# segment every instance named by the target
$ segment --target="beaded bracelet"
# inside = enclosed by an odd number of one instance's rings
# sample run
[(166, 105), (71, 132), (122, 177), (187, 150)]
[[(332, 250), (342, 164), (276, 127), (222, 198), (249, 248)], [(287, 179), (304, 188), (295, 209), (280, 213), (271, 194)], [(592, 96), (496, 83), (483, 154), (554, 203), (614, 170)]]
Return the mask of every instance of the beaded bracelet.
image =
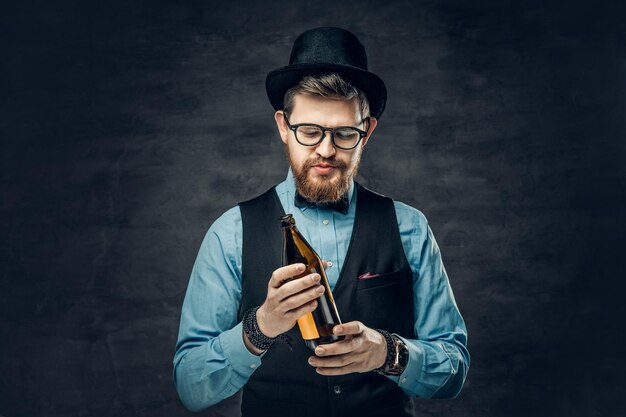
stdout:
[(243, 330), (247, 335), (249, 340), (252, 345), (261, 350), (265, 350), (269, 349), (276, 339), (277, 337), (271, 338), (262, 333), (258, 325), (256, 317), (256, 313), (259, 307), (258, 306), (251, 309), (246, 312), (243, 318)]
[(281, 334), (273, 338), (265, 335), (259, 328), (256, 313), (260, 306), (257, 306), (245, 312), (242, 323), (244, 332), (246, 333), (251, 344), (257, 348), (264, 351), (269, 349), (277, 339), (283, 340), (292, 351), (293, 349), (292, 340), (287, 334)]
[(387, 347), (387, 355), (386, 359), (384, 363), (381, 367), (371, 370), (379, 374), (384, 374), (384, 371), (390, 367), (391, 367), (395, 359), (395, 348), (394, 343), (392, 337), (390, 333), (384, 330), (377, 329), (375, 330), (382, 334), (386, 341)]

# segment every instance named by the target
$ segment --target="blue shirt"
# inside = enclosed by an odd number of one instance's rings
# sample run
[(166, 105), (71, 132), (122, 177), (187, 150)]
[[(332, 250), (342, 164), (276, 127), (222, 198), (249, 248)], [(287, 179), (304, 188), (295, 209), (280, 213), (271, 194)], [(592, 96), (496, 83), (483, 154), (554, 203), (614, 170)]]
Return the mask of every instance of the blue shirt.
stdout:
[[(237, 318), (241, 297), (242, 223), (239, 205), (227, 211), (212, 224), (205, 236), (193, 267), (181, 314), (180, 326), (174, 361), (174, 381), (183, 404), (190, 410), (201, 410), (232, 395), (242, 388), (256, 368), (263, 365), (263, 355), (257, 356), (249, 352), (243, 343), (242, 325)], [(409, 362), (402, 375), (387, 377), (395, 382), (409, 395), (427, 398), (449, 398), (458, 395), (465, 380), (470, 361), (467, 345), (467, 330), (454, 298), (436, 241), (425, 217), (420, 211), (400, 202), (394, 202), (402, 244), (413, 274), (415, 332), (420, 339), (403, 338), (409, 349)], [(348, 249), (356, 211), (356, 195), (353, 182), (349, 192), (350, 206), (347, 214), (313, 206), (300, 209), (294, 206), (295, 184), (293, 173), (289, 170), (286, 180), (276, 186), (276, 190), (285, 213), (292, 213), (300, 232), (328, 264), (326, 272), (331, 288), (336, 284)]]

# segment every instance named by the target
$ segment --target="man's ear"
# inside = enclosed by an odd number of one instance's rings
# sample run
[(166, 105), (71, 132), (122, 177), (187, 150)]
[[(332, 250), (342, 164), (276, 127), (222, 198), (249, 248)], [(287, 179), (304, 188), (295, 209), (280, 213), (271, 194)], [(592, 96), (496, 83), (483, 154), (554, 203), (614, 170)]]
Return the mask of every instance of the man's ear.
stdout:
[(276, 111), (274, 116), (279, 132), (282, 141), (286, 144), (288, 139), (288, 134), (289, 130), (286, 123), (284, 116), (284, 114), (282, 110), (277, 110), (279, 111)]
[(363, 137), (362, 142), (362, 146), (365, 146), (369, 139), (372, 133), (376, 127), (377, 125), (377, 119), (373, 117), (369, 117), (369, 122), (368, 126), (369, 126), (367, 133), (367, 136)]

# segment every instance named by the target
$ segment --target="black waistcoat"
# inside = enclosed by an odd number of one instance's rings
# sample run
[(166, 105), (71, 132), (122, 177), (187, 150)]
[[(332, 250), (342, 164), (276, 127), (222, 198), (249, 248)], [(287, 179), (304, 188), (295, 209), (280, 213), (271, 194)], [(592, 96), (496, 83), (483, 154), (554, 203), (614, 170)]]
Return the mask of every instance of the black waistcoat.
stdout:
[[(243, 388), (242, 416), (298, 417), (311, 416), (413, 416), (414, 402), (392, 381), (383, 376), (371, 372), (332, 377), (320, 376), (307, 361), (312, 354), (304, 345), (297, 325), (287, 333), (294, 339), (294, 351), (290, 350), (284, 342), (278, 340), (265, 354), (260, 365)], [(412, 274), (401, 241), (393, 201), (355, 183), (357, 206), (352, 235), (344, 264), (333, 294), (342, 322), (357, 320), (372, 328), (379, 328), (415, 339), (414, 331)], [(242, 299), (239, 315), (239, 320), (247, 310), (264, 302), (267, 292), (268, 281), (273, 271), (281, 266), (282, 234), (279, 221), (284, 212), (274, 188), (260, 196), (240, 204), (243, 226), (242, 273)], [(367, 272), (381, 276), (365, 279), (356, 279)]]

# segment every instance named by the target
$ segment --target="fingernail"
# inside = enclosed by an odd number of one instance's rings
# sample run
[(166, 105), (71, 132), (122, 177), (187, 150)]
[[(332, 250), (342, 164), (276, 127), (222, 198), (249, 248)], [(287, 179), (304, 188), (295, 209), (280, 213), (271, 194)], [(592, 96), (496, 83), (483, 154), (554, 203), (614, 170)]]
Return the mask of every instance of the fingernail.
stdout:
[(320, 285), (316, 290), (317, 293), (323, 293), (325, 289), (324, 290), (324, 286)]
[(318, 347), (315, 349), (315, 353), (319, 355), (321, 355), (325, 353), (325, 349), (320, 347)]
[(306, 266), (304, 264), (300, 264), (298, 267), (298, 270), (302, 270), (301, 271), (305, 269)]
[(309, 358), (308, 361), (309, 364), (312, 365), (313, 365), (313, 358)]
[(337, 334), (341, 332), (343, 329), (339, 326), (335, 326), (333, 329), (333, 333)]

